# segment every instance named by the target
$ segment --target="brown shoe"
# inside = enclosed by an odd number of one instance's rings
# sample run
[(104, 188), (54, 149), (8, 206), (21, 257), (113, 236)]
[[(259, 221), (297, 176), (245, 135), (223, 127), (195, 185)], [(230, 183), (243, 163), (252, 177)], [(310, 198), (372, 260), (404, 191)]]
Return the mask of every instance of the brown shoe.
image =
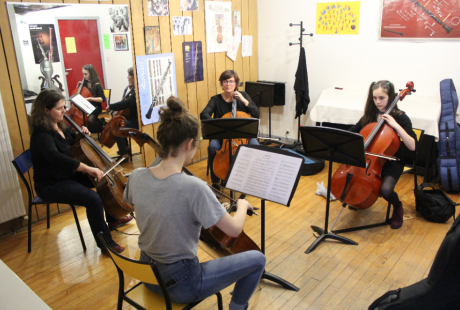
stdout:
[(396, 208), (394, 208), (392, 217), (391, 217), (390, 221), (390, 225), (392, 229), (398, 229), (402, 226), (403, 222), (404, 208), (403, 210), (402, 201), (400, 205), (400, 206)]
[(108, 226), (110, 230), (114, 230), (121, 226), (125, 225), (133, 219), (133, 216), (129, 215), (124, 217), (123, 218), (118, 220), (114, 222), (108, 222)]
[[(111, 249), (115, 252), (119, 254), (123, 252), (125, 249), (125, 248), (115, 243), (115, 244), (111, 246)], [(101, 247), (101, 252), (106, 255), (109, 255), (109, 251), (105, 247)]]

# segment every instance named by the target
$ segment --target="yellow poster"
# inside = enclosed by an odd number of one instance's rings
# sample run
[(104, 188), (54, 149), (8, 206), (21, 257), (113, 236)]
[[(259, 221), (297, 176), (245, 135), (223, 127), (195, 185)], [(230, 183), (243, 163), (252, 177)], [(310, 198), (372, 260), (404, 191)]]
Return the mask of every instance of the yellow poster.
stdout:
[(65, 40), (67, 53), (77, 53), (76, 48), (75, 38), (73, 37), (66, 37)]
[(339, 2), (317, 3), (317, 17), (316, 34), (332, 34), (339, 35), (343, 34), (348, 35), (357, 35), (359, 32), (360, 1), (352, 1), (348, 2)]

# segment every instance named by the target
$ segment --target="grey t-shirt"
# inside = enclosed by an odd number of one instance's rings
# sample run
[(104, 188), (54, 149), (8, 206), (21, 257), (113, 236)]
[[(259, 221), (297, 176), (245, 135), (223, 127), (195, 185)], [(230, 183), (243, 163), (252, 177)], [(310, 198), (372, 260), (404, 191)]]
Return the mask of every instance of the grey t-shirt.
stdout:
[(208, 228), (214, 225), (227, 213), (206, 183), (198, 178), (181, 173), (172, 175), (165, 179), (158, 179), (152, 175), (148, 168), (140, 168), (133, 171), (127, 182), (124, 194), (124, 199), (135, 207), (137, 225), (140, 231), (140, 236), (138, 242), (140, 249), (157, 262), (169, 264), (185, 259), (193, 259), (197, 254), (198, 243), (201, 227)]

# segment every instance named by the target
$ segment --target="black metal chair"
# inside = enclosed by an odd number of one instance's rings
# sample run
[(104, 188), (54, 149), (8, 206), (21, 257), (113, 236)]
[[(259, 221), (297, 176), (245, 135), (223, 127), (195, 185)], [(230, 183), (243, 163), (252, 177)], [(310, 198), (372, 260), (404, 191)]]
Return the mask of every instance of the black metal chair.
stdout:
[[(27, 190), (29, 203), (28, 204), (28, 252), (31, 253), (31, 237), (32, 215), (32, 205), (46, 204), (47, 208), (47, 228), (50, 228), (50, 211), (49, 206), (50, 202), (45, 201), (37, 196), (33, 197), (30, 185), (24, 175), (33, 166), (31, 158), (31, 154), (30, 150), (26, 150), (21, 154), (16, 157), (12, 162), (25, 186)], [(83, 250), (86, 250), (86, 247), (76, 211), (74, 205), (70, 205), (75, 219), (80, 238), (82, 244)]]
[[(155, 262), (151, 263), (147, 263), (128, 258), (113, 251), (102, 232), (97, 236), (110, 255), (117, 269), (119, 277), (119, 283), (118, 302), (117, 309), (121, 310), (123, 305), (123, 299), (137, 309), (191, 309), (202, 301), (189, 304), (179, 304), (171, 302), (170, 297), (165, 284)], [(135, 279), (142, 281), (126, 291), (124, 291), (124, 273)], [(159, 285), (163, 293), (163, 296), (150, 291), (142, 282)], [(218, 300), (218, 309), (223, 310), (222, 299), (221, 292), (215, 293)]]

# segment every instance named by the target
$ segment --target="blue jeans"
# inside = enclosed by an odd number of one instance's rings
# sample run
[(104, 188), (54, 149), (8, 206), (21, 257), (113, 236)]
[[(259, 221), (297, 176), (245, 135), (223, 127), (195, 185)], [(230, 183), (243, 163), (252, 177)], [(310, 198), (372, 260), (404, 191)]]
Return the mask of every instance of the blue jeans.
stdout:
[[(211, 178), (212, 183), (218, 183), (220, 179), (215, 175), (213, 169), (213, 165), (214, 159), (216, 155), (216, 152), (221, 149), (221, 140), (217, 139), (211, 139), (209, 143), (208, 150), (208, 154), (210, 166)], [(258, 141), (254, 138), (250, 139), (249, 140), (249, 145), (259, 145)]]
[[(172, 301), (179, 303), (191, 303), (208, 297), (236, 282), (229, 310), (242, 310), (247, 308), (248, 302), (256, 288), (264, 271), (266, 260), (265, 255), (258, 251), (248, 251), (245, 252), (205, 262), (200, 264), (197, 257), (189, 260), (182, 260), (172, 264), (166, 264), (156, 263), (159, 269), (165, 283), (168, 284), (167, 289)], [(149, 289), (158, 294), (162, 294), (159, 285), (145, 284)], [(152, 263), (154, 261), (141, 250), (140, 261)]]
[[(58, 182), (54, 184), (42, 186), (39, 184), (34, 186), (39, 197), (51, 203), (59, 203), (76, 205), (85, 207), (88, 221), (93, 235), (99, 248), (104, 248), (97, 237), (98, 232), (103, 232), (110, 246), (115, 245), (108, 227), (104, 219), (103, 203), (98, 193), (92, 190), (93, 185), (87, 176), (80, 174), (76, 178)], [(107, 221), (117, 221), (107, 213), (106, 215)]]

